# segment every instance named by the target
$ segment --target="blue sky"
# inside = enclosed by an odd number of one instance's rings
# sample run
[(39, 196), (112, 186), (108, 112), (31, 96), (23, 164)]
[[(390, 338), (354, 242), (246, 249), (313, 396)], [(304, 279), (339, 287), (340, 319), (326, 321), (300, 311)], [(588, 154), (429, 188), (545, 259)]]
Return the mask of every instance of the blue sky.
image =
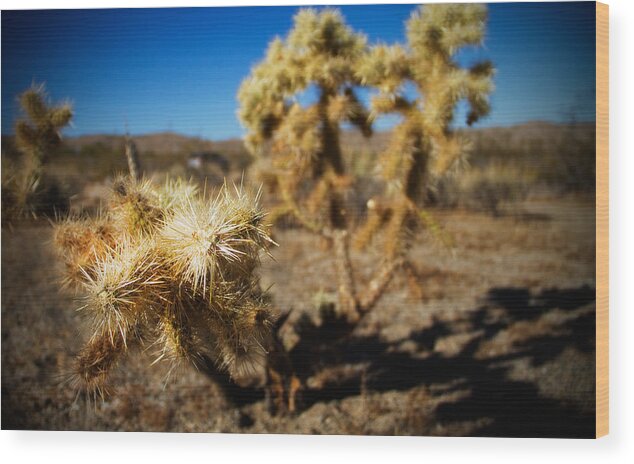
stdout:
[[(15, 96), (33, 82), (45, 82), (53, 100), (70, 99), (76, 111), (73, 127), (65, 131), (67, 135), (98, 133), (123, 133), (127, 121), (130, 132), (136, 134), (168, 130), (215, 139), (238, 137), (244, 133), (236, 116), (238, 86), (253, 64), (262, 58), (268, 42), (277, 35), (284, 35), (289, 29), (298, 7), (203, 8), (7, 11), (2, 11), (2, 134), (10, 133), (18, 111)], [(486, 38), (483, 48), (463, 50), (459, 58), (464, 65), (485, 58), (492, 59), (497, 69), (492, 114), (478, 126), (506, 126), (533, 120), (560, 121), (595, 121), (595, 54), (594, 21), (595, 7), (593, 2), (547, 3), (490, 3)], [(404, 24), (416, 5), (361, 5), (340, 7), (351, 27), (365, 33), (371, 42), (404, 42)], [(379, 128), (389, 128), (390, 119), (382, 120)]]

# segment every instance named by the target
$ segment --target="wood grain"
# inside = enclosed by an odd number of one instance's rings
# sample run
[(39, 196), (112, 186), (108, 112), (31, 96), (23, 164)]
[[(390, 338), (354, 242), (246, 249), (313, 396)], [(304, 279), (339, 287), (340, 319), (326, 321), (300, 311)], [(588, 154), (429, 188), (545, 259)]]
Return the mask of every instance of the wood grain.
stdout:
[(608, 5), (596, 2), (596, 9), (596, 282), (596, 429), (596, 438), (607, 435), (609, 431), (609, 181), (609, 10)]

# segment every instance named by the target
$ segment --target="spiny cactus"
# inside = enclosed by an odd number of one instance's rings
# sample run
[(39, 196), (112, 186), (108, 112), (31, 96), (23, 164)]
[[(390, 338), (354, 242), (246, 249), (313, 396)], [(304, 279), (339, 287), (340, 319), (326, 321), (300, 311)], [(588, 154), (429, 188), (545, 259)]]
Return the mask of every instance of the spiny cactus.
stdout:
[[(247, 145), (254, 153), (260, 153), (268, 142), (273, 159), (272, 165), (285, 201), (281, 208), (285, 212), (293, 215), (314, 232), (347, 228), (343, 200), (343, 191), (348, 184), (340, 142), (340, 124), (347, 121), (357, 126), (368, 136), (371, 131), (365, 109), (355, 94), (354, 87), (359, 83), (354, 71), (367, 46), (365, 37), (349, 28), (337, 10), (326, 9), (319, 12), (312, 9), (303, 9), (294, 17), (294, 27), (285, 39), (275, 39), (270, 45), (264, 60), (253, 69), (251, 75), (241, 85), (238, 96), (241, 106), (239, 113), (240, 118), (249, 131), (246, 139)], [(317, 102), (303, 106), (294, 98), (311, 87), (316, 87)], [(298, 181), (309, 179), (311, 184), (308, 189)], [(306, 211), (304, 202), (312, 206)]]
[(64, 103), (55, 106), (50, 103), (43, 84), (33, 86), (19, 95), (19, 103), (24, 116), (15, 123), (15, 142), (18, 149), (22, 154), (19, 166), (15, 166), (10, 172), (3, 172), (3, 204), (4, 214), (13, 217), (18, 217), (30, 214), (35, 216), (37, 212), (37, 198), (42, 189), (42, 169), (59, 148), (61, 144), (61, 130), (69, 124), (72, 118), (73, 114), (70, 104)]
[[(469, 107), (466, 122), (471, 125), (490, 111), (488, 97), (492, 89), (493, 65), (488, 61), (479, 62), (466, 69), (461, 67), (456, 60), (456, 53), (464, 47), (481, 45), (484, 35), (487, 14), (485, 6), (473, 4), (438, 4), (418, 7), (407, 23), (407, 46), (395, 45), (376, 45), (366, 55), (358, 70), (358, 77), (366, 85), (373, 86), (380, 90), (371, 101), (373, 117), (386, 113), (398, 113), (403, 121), (395, 127), (388, 147), (381, 157), (381, 173), (387, 185), (385, 198), (375, 198), (368, 202), (368, 220), (356, 236), (356, 244), (362, 249), (378, 231), (385, 231), (389, 238), (386, 242), (386, 254), (394, 259), (405, 254), (416, 232), (430, 223), (429, 215), (421, 209), (424, 194), (433, 181), (459, 165), (468, 151), (468, 141), (456, 133), (452, 127), (456, 106), (462, 100), (466, 100)], [(412, 84), (418, 94), (411, 98), (405, 90), (405, 84)]]
[(64, 103), (57, 106), (50, 105), (44, 86), (38, 85), (31, 88), (21, 94), (19, 98), (20, 105), (26, 117), (17, 121), (15, 127), (16, 145), (25, 154), (25, 164), (32, 172), (37, 173), (42, 165), (46, 163), (59, 147), (61, 143), (61, 130), (70, 123), (73, 115), (70, 104)]
[[(452, 124), (456, 105), (464, 98), (471, 107), (466, 121), (471, 124), (489, 111), (488, 95), (492, 89), (493, 65), (484, 61), (464, 70), (456, 61), (455, 53), (466, 45), (477, 45), (482, 41), (487, 11), (482, 5), (457, 5), (421, 6), (407, 23), (408, 47), (379, 45), (368, 50), (364, 36), (352, 31), (336, 10), (301, 10), (295, 18), (294, 27), (285, 39), (276, 39), (270, 44), (266, 57), (243, 83), (239, 92), (241, 120), (248, 130), (247, 143), (255, 153), (270, 152), (283, 202), (272, 216), (291, 215), (304, 227), (325, 237), (333, 243), (337, 268), (339, 301), (338, 310), (352, 321), (374, 306), (398, 267), (413, 273), (415, 268), (405, 262), (405, 255), (417, 231), (425, 227), (433, 231), (438, 229), (428, 213), (421, 209), (422, 200), (433, 179), (459, 165), (469, 144), (453, 131)], [(352, 181), (347, 173), (339, 141), (341, 121), (348, 121), (358, 126), (366, 136), (371, 134), (371, 120), (383, 113), (400, 113), (403, 121), (394, 128), (390, 145), (381, 158), (381, 172), (387, 187), (385, 195), (368, 201), (368, 222), (356, 233), (355, 242), (362, 249), (381, 231), (386, 235), (384, 260), (367, 289), (357, 292), (349, 253), (348, 236), (351, 229), (343, 198)], [(355, 88), (360, 85), (372, 86), (380, 91), (372, 99), (372, 112), (368, 113), (355, 95)], [(311, 85), (317, 89), (317, 102), (302, 107), (295, 97)], [(412, 98), (404, 91), (407, 83), (413, 84), (419, 94)]]
[[(294, 17), (294, 27), (285, 39), (277, 38), (270, 44), (265, 59), (253, 68), (251, 75), (242, 83), (238, 96), (241, 105), (239, 113), (240, 119), (249, 131), (246, 140), (248, 146), (255, 154), (261, 154), (267, 146), (272, 158), (272, 165), (283, 202), (272, 214), (275, 218), (289, 213), (305, 227), (334, 243), (338, 266), (341, 312), (352, 318), (356, 317), (354, 286), (347, 248), (348, 219), (344, 203), (344, 193), (350, 186), (351, 178), (347, 175), (340, 143), (340, 124), (346, 121), (358, 127), (364, 135), (371, 135), (368, 113), (354, 92), (359, 80), (355, 71), (366, 50), (366, 38), (346, 25), (338, 10), (326, 9), (319, 11), (312, 9), (303, 9)], [(295, 97), (313, 86), (317, 93), (316, 102), (302, 106)]]
[[(239, 90), (240, 119), (249, 132), (245, 141), (254, 154), (269, 159), (276, 181), (268, 184), (278, 189), (282, 204), (271, 214), (275, 217), (290, 215), (303, 227), (325, 238), (332, 246), (335, 257), (338, 300), (336, 311), (338, 320), (345, 321), (343, 333), (348, 335), (384, 293), (397, 271), (402, 272), (415, 284), (420, 280), (416, 268), (407, 258), (407, 252), (420, 228), (438, 232), (439, 227), (421, 205), (432, 180), (458, 165), (466, 152), (467, 143), (452, 130), (455, 108), (459, 101), (466, 100), (470, 108), (467, 121), (470, 125), (489, 111), (488, 95), (492, 89), (493, 66), (487, 61), (464, 70), (457, 62), (454, 54), (463, 46), (481, 44), (487, 11), (482, 5), (455, 5), (421, 6), (407, 22), (408, 45), (379, 45), (368, 49), (365, 37), (349, 28), (337, 10), (302, 10), (295, 16), (293, 28), (286, 38), (271, 41), (265, 59), (254, 68)], [(399, 113), (402, 117), (381, 160), (380, 171), (386, 186), (385, 194), (368, 200), (368, 219), (356, 235), (356, 243), (363, 249), (380, 231), (386, 239), (382, 258), (366, 286), (357, 285), (351, 259), (349, 240), (354, 225), (346, 211), (344, 197), (353, 184), (340, 144), (342, 122), (351, 123), (369, 137), (373, 120), (383, 113)], [(281, 361), (279, 370), (269, 362), (269, 389), (277, 394), (277, 403), (293, 402), (294, 376), (292, 367)], [(372, 98), (370, 113), (355, 94), (359, 86), (375, 87), (379, 92)], [(316, 89), (316, 102), (303, 105), (307, 98)], [(418, 91), (413, 98), (408, 90), (411, 86)]]
[(235, 375), (249, 369), (265, 355), (273, 316), (260, 289), (257, 272), (261, 252), (266, 252), (273, 243), (269, 236), (263, 213), (258, 206), (258, 195), (251, 196), (241, 188), (230, 189), (225, 185), (216, 196), (203, 195), (190, 183), (174, 180), (158, 186), (148, 180), (120, 177), (114, 183), (106, 211), (98, 218), (69, 218), (56, 224), (54, 242), (66, 266), (66, 286), (75, 288), (83, 301), (80, 311), (88, 316), (92, 336), (76, 359), (74, 376), (78, 384), (94, 394), (103, 394), (108, 374), (126, 352), (131, 342), (141, 341), (155, 347), (156, 359), (168, 359), (175, 365), (183, 359), (199, 368), (211, 362)]

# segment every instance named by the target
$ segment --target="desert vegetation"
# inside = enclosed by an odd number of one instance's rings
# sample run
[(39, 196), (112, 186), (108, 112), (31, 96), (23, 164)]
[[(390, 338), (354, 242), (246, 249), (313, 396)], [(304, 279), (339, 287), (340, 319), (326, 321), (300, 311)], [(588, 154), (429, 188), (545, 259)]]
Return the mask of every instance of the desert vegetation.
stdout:
[(11, 165), (3, 166), (2, 188), (3, 206), (3, 218), (5, 222), (27, 216), (34, 216), (45, 211), (50, 212), (56, 206), (60, 206), (56, 201), (59, 193), (55, 184), (50, 183), (45, 174), (44, 167), (55, 155), (61, 145), (61, 130), (70, 123), (73, 114), (70, 106), (67, 102), (54, 107), (50, 102), (43, 85), (34, 86), (19, 95), (19, 102), (24, 116), (15, 123), (15, 145), (20, 157)]
[[(79, 387), (103, 396), (108, 374), (131, 343), (142, 341), (156, 348), (156, 360), (187, 361), (198, 367), (218, 365), (233, 373), (246, 369), (263, 356), (272, 319), (254, 273), (259, 262), (259, 253), (273, 243), (262, 221), (264, 216), (257, 206), (257, 200), (238, 187), (232, 190), (225, 186), (213, 199), (199, 195), (194, 185), (177, 181), (158, 186), (131, 175), (115, 181), (106, 212), (97, 218), (70, 218), (56, 225), (55, 244), (66, 267), (66, 287), (78, 287), (84, 304), (80, 309), (88, 314), (92, 336), (77, 358), (74, 375)], [(131, 160), (131, 172), (136, 172), (137, 166)]]
[[(492, 89), (493, 65), (486, 61), (464, 70), (455, 62), (454, 55), (464, 46), (481, 44), (487, 11), (480, 5), (433, 5), (417, 11), (407, 23), (408, 47), (378, 45), (369, 50), (364, 36), (350, 29), (336, 10), (304, 10), (295, 17), (294, 27), (285, 39), (277, 39), (270, 44), (266, 57), (243, 83), (239, 92), (241, 120), (249, 130), (246, 142), (256, 155), (270, 156), (271, 169), (268, 175), (279, 189), (282, 202), (273, 212), (274, 217), (289, 215), (306, 229), (321, 236), (333, 251), (337, 280), (338, 300), (335, 311), (352, 329), (365, 314), (373, 308), (397, 272), (405, 269), (414, 288), (419, 285), (418, 270), (405, 256), (418, 230), (434, 222), (421, 207), (422, 194), (431, 181), (453, 168), (466, 153), (466, 143), (451, 130), (456, 103), (465, 98), (469, 104), (468, 123), (472, 124), (489, 111), (488, 95)], [(350, 257), (350, 238), (354, 233), (345, 199), (347, 191), (353, 188), (351, 176), (347, 172), (340, 141), (342, 123), (347, 121), (358, 128), (364, 136), (372, 135), (371, 122), (378, 114), (400, 112), (403, 121), (393, 130), (391, 139), (380, 159), (380, 168), (386, 187), (385, 195), (367, 200), (369, 212), (366, 223), (356, 234), (356, 245), (363, 248), (381, 231), (386, 233), (383, 255), (365, 288), (359, 288)], [(370, 110), (366, 109), (354, 93), (361, 84), (380, 90), (372, 99)], [(317, 95), (315, 103), (303, 106), (292, 98), (313, 85)], [(419, 96), (411, 101), (402, 93), (405, 82), (414, 83)]]
[[(3, 137), (2, 247), (3, 389), (3, 422), (18, 428), (51, 428), (456, 435), (530, 435), (549, 423), (542, 435), (584, 436), (593, 432), (593, 341), (594, 281), (593, 246), (594, 125), (533, 123), (511, 128), (478, 129), (476, 124), (490, 112), (496, 64), (486, 60), (463, 66), (457, 57), (465, 47), (480, 48), (486, 35), (487, 9), (479, 4), (417, 7), (405, 25), (405, 44), (371, 43), (335, 9), (301, 9), (289, 32), (273, 40), (238, 88), (238, 115), (247, 132), (244, 141), (214, 142), (167, 133), (142, 136), (86, 136), (62, 140), (61, 132), (73, 116), (69, 105), (52, 106), (41, 88), (30, 89), (20, 97), (26, 118), (17, 122), (14, 138)], [(42, 209), (35, 197), (52, 198), (40, 179), (64, 193), (54, 208)], [(222, 166), (191, 167), (191, 153), (208, 154)], [(376, 132), (376, 121), (385, 115), (398, 117), (390, 131)], [(506, 395), (522, 397), (524, 404), (490, 402)], [(457, 129), (458, 105), (465, 105), (466, 128)], [(527, 417), (524, 428), (512, 426), (517, 416)], [(77, 407), (77, 398), (90, 400), (91, 405)], [(37, 350), (31, 340), (45, 340)]]

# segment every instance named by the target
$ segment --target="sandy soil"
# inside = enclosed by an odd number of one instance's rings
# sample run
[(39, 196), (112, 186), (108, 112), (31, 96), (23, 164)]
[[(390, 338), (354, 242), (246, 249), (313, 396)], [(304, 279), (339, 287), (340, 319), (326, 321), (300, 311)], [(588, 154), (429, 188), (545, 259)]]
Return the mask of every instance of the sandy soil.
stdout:
[[(250, 389), (244, 396), (226, 400), (215, 383), (202, 373), (186, 366), (166, 380), (166, 366), (150, 366), (152, 355), (138, 347), (112, 377), (117, 392), (104, 402), (93, 403), (77, 395), (65, 379), (74, 355), (83, 342), (82, 323), (74, 309), (79, 304), (57, 290), (58, 263), (50, 246), (51, 230), (46, 222), (2, 230), (2, 429), (191, 431), (273, 433), (379, 434), (591, 437), (594, 433), (595, 389), (595, 271), (594, 204), (577, 200), (552, 201), (522, 204), (521, 212), (498, 218), (467, 212), (437, 213), (437, 217), (454, 239), (457, 247), (451, 252), (431, 238), (424, 236), (410, 255), (421, 271), (422, 296), (410, 293), (404, 278), (395, 279), (386, 295), (349, 340), (336, 344), (336, 356), (302, 366), (306, 380), (302, 412), (290, 417), (270, 416), (260, 389)], [(292, 311), (283, 333), (287, 346), (301, 346), (318, 323), (318, 307), (334, 300), (333, 263), (315, 238), (293, 229), (275, 233), (281, 246), (274, 251), (275, 261), (264, 261), (262, 285), (270, 286), (274, 304), (281, 311)], [(361, 285), (381, 256), (372, 250), (364, 255), (353, 255)]]

